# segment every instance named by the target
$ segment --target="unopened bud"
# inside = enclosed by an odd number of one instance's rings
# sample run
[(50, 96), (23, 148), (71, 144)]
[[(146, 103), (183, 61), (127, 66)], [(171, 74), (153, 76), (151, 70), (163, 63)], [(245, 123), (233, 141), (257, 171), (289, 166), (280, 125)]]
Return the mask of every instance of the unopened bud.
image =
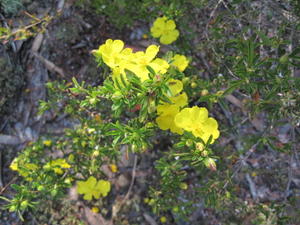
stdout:
[(191, 78), (185, 77), (182, 79), (183, 84), (185, 84), (189, 83), (190, 79)]
[(28, 205), (29, 204), (27, 200), (25, 200), (21, 202), (20, 207), (22, 210), (26, 209)]
[(188, 187), (187, 183), (183, 182), (179, 184), (181, 185), (179, 187), (183, 190), (187, 190), (188, 188)]
[(205, 150), (204, 149), (204, 145), (200, 142), (197, 142), (196, 144), (196, 148), (201, 151)]
[(99, 150), (95, 150), (93, 153), (94, 158), (95, 157), (99, 156)]
[(201, 91), (201, 96), (205, 96), (209, 94), (207, 93), (209, 93), (207, 89), (205, 89)]
[(185, 144), (187, 144), (185, 145), (189, 147), (192, 146), (193, 142), (191, 139), (188, 139)]
[(286, 54), (282, 56), (281, 56), (279, 60), (280, 63), (282, 64), (286, 64), (288, 62), (288, 58), (289, 59), (287, 54)]
[(196, 82), (192, 82), (191, 84), (191, 88), (196, 88), (197, 87), (197, 83)]
[(217, 170), (215, 161), (211, 158), (207, 158), (203, 161), (206, 167), (213, 171), (216, 171)]

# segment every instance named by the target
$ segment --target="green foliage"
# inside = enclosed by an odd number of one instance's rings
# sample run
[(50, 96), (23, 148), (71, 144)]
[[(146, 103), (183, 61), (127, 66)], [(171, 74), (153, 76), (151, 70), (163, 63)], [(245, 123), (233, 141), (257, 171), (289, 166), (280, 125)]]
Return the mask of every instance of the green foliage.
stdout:
[(1, 0), (1, 7), (5, 14), (9, 15), (13, 15), (17, 14), (20, 9), (21, 9), (23, 5), (22, 4), (22, 0)]
[[(77, 0), (76, 4), (81, 7), (89, 9), (90, 7), (94, 10), (99, 14), (103, 14), (107, 16), (111, 22), (119, 28), (129, 27), (133, 25), (135, 21), (143, 20), (151, 22), (162, 12), (166, 16), (173, 19), (179, 20), (184, 17), (190, 8), (196, 7), (200, 7), (206, 4), (206, 0), (200, 0), (202, 1), (194, 0), (189, 1), (179, 0), (134, 0), (130, 1), (120, 0)], [(121, 16), (115, 16), (117, 15), (123, 15)]]

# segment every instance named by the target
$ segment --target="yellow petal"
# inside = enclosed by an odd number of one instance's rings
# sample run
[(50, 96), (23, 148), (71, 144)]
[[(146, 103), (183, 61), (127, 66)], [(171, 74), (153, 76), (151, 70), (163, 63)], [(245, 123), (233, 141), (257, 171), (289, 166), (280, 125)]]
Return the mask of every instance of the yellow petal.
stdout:
[(94, 187), (96, 185), (97, 181), (95, 177), (91, 176), (90, 176), (86, 182), (86, 185), (92, 187)]
[(183, 83), (179, 80), (171, 79), (168, 81), (168, 85), (170, 90), (172, 94), (172, 96), (174, 96), (178, 94), (182, 91), (183, 87)]
[(185, 129), (183, 130), (192, 131), (194, 129), (194, 125), (191, 119), (191, 108), (185, 108), (179, 112), (175, 117), (175, 124), (179, 127)]
[(149, 62), (153, 59), (154, 59), (157, 54), (159, 51), (159, 46), (154, 45), (150, 45), (146, 50), (145, 55), (146, 57)]
[(203, 124), (203, 129), (205, 132), (212, 133), (216, 130), (218, 129), (218, 124), (216, 120), (213, 118), (211, 117), (207, 119)]
[(83, 181), (77, 181), (77, 192), (80, 194), (84, 194), (85, 193), (87, 189), (86, 188), (85, 182)]
[(63, 170), (60, 168), (53, 168), (53, 170), (55, 173), (60, 175), (63, 174)]
[(164, 32), (160, 39), (160, 41), (161, 43), (166, 45), (170, 44), (175, 41), (176, 41), (179, 35), (179, 31), (175, 29), (175, 30)]
[(205, 122), (208, 118), (208, 112), (206, 108), (202, 107), (198, 108), (200, 107), (195, 106), (191, 108), (191, 119), (195, 125), (201, 123)]
[(91, 211), (94, 213), (99, 213), (99, 208), (97, 207), (92, 207)]
[(112, 47), (113, 51), (118, 53), (122, 51), (120, 50), (122, 50), (124, 46), (124, 42), (120, 40), (114, 40), (112, 44)]
[(159, 128), (163, 130), (167, 130), (170, 129), (172, 123), (174, 119), (175, 118), (172, 118), (168, 116), (162, 116), (164, 115), (157, 117), (156, 120), (157, 125), (158, 123)]
[(189, 62), (185, 56), (183, 55), (176, 54), (173, 58), (173, 60), (172, 65), (176, 67), (176, 69), (177, 67), (179, 71), (183, 72), (186, 68), (187, 67)]
[(86, 193), (83, 198), (86, 200), (92, 200), (92, 194), (90, 193)]
[(17, 158), (15, 158), (10, 165), (10, 169), (16, 171), (18, 170), (18, 165)]
[(161, 105), (158, 105), (157, 108), (157, 113), (160, 115), (171, 116), (175, 116), (179, 111), (179, 109), (177, 105), (165, 104)]
[(158, 58), (154, 59), (151, 63), (147, 64), (154, 69), (153, 70), (157, 73), (165, 74), (166, 73), (168, 68), (169, 68), (169, 64), (164, 60), (160, 58)]
[(174, 20), (168, 20), (166, 23), (166, 29), (169, 30), (174, 30), (176, 28), (176, 24), (175, 24)]
[(101, 180), (99, 180), (97, 185), (97, 189), (98, 189), (100, 193), (103, 197), (108, 196), (106, 195), (110, 192), (111, 188), (111, 185), (109, 181)]
[(157, 18), (154, 22), (153, 25), (150, 30), (151, 31), (151, 35), (156, 38), (161, 36), (163, 32), (165, 29), (166, 24), (165, 20), (166, 22), (166, 17), (161, 17)]
[(188, 98), (185, 92), (183, 92), (183, 93), (179, 95), (174, 97), (170, 97), (170, 101), (171, 100), (173, 104), (177, 105), (178, 107), (182, 107), (187, 105), (188, 103)]

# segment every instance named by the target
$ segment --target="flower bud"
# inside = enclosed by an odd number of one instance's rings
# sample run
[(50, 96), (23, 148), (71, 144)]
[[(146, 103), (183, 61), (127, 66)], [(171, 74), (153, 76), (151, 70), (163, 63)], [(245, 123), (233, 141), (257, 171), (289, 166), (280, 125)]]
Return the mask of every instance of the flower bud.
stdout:
[(113, 164), (110, 164), (110, 168), (111, 172), (115, 173), (119, 170), (118, 169), (117, 165)]
[(150, 205), (154, 205), (155, 201), (154, 199), (150, 199), (148, 203)]
[(185, 144), (187, 144), (185, 145), (189, 147), (193, 145), (193, 141), (190, 139), (188, 139)]
[(179, 207), (175, 206), (177, 207), (173, 207), (172, 210), (174, 213), (180, 212), (179, 211)]
[(289, 54), (284, 54), (284, 55), (280, 57), (279, 62), (282, 64), (286, 64), (287, 63), (289, 58), (288, 55)]
[(58, 191), (55, 189), (54, 189), (50, 192), (52, 197), (55, 197), (57, 195)]
[(198, 86), (196, 82), (192, 82), (191, 84), (191, 88), (196, 88)]
[(95, 150), (92, 155), (94, 157), (100, 156), (99, 155), (99, 150)]
[(167, 218), (165, 216), (161, 216), (163, 217), (160, 217), (160, 222), (162, 223), (166, 223), (167, 222)]
[(205, 89), (201, 91), (201, 96), (205, 96), (209, 94), (209, 93), (207, 89)]
[(219, 91), (215, 94), (219, 97), (222, 96), (224, 93), (224, 91)]
[(188, 189), (188, 187), (187, 183), (183, 182), (181, 182), (179, 186), (181, 188), (179, 189), (186, 190)]
[(86, 147), (87, 144), (86, 141), (81, 141), (81, 145), (82, 147)]
[(217, 170), (215, 161), (211, 158), (207, 158), (203, 161), (206, 167), (213, 171), (216, 171)]
[(9, 212), (13, 212), (17, 210), (17, 207), (15, 205), (11, 205), (9, 208)]
[(38, 191), (43, 191), (45, 189), (43, 185), (39, 185), (37, 188)]
[(153, 128), (154, 126), (153, 122), (147, 122), (145, 126), (147, 128)]
[(152, 113), (156, 111), (156, 107), (155, 102), (154, 100), (149, 100), (148, 109), (148, 113)]
[(91, 211), (94, 213), (98, 213), (99, 212), (99, 208), (97, 207), (92, 207)]
[(89, 101), (90, 104), (95, 104), (97, 101), (97, 99), (95, 98), (90, 98)]
[(50, 140), (44, 140), (43, 143), (45, 146), (50, 147), (52, 145), (52, 141)]
[(196, 144), (196, 148), (200, 151), (203, 151), (204, 150), (204, 146), (201, 142), (197, 142)]
[(143, 202), (144, 200), (144, 203), (147, 203), (145, 204), (149, 203), (149, 198), (144, 198)]
[(23, 200), (25, 201), (22, 201), (20, 205), (20, 209), (23, 210), (27, 208), (28, 204), (29, 204), (27, 200)]
[(185, 86), (188, 82), (189, 84), (190, 78), (188, 77), (184, 77), (182, 80), (182, 81)]

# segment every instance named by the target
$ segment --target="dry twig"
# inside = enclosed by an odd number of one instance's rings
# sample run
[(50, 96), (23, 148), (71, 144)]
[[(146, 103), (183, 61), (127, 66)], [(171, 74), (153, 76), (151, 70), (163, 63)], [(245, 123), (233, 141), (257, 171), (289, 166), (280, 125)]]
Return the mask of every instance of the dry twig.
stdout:
[(134, 163), (132, 171), (131, 182), (128, 190), (125, 196), (118, 204), (113, 207), (112, 219), (113, 217), (114, 219), (117, 215), (117, 214), (125, 202), (127, 200), (128, 200), (130, 194), (132, 190), (135, 179), (136, 173), (137, 159), (137, 155), (135, 155), (134, 158)]
[(64, 78), (65, 77), (65, 73), (64, 73), (63, 69), (62, 69), (54, 64), (54, 63), (43, 57), (35, 52), (32, 52), (34, 56), (38, 58), (45, 66), (49, 71), (58, 73), (60, 75)]

